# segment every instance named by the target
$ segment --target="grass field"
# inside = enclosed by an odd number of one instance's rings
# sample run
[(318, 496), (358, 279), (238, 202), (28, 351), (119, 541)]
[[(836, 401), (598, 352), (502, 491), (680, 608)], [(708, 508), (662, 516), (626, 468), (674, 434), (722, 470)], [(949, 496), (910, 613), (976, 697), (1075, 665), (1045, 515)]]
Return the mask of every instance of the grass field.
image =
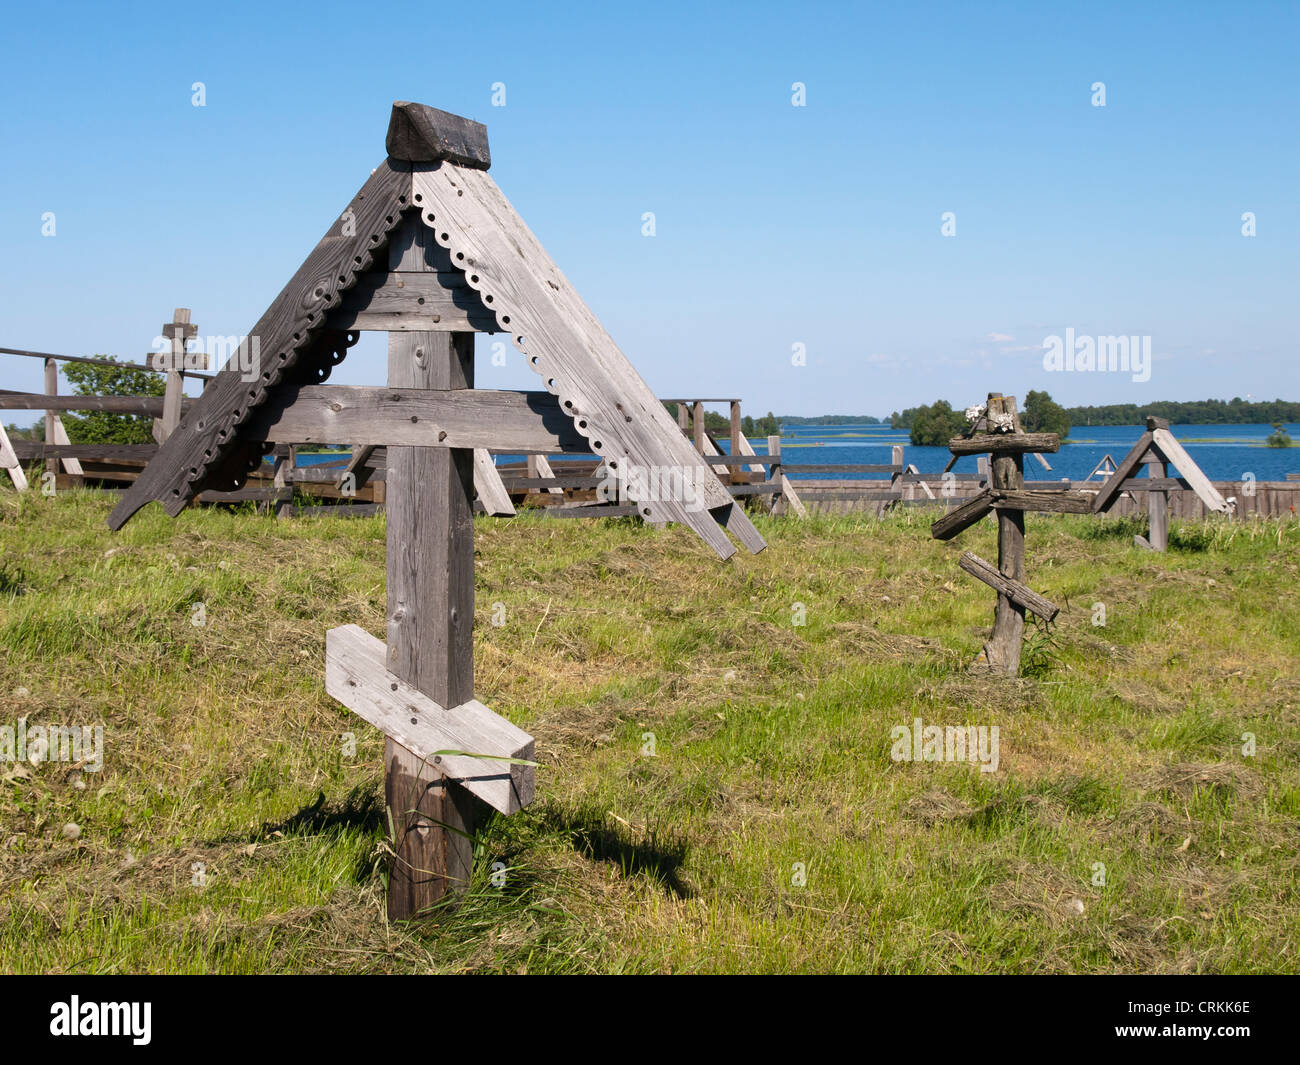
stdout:
[[(384, 519), (277, 521), (248, 513), (189, 511), (173, 522), (152, 506), (118, 535), (107, 531), (108, 498), (84, 491), (49, 498), (0, 491), (0, 723), (104, 725), (103, 770), (0, 761), (0, 972), (697, 972), (1297, 972), (1300, 946), (1300, 604), (1300, 524), (1174, 525), (1168, 555), (1135, 550), (1133, 521), (1029, 516), (1029, 582), (1064, 607), (1052, 632), (1031, 631), (1022, 677), (1001, 681), (969, 672), (992, 618), (993, 594), (956, 568), (961, 549), (996, 557), (989, 521), (945, 545), (929, 539), (930, 510), (877, 518), (758, 521), (770, 549), (721, 564), (687, 531), (613, 522), (484, 519), (477, 522), (477, 697), (535, 734), (540, 764), (536, 804), (487, 828), (475, 883), (462, 901), (413, 926), (385, 920), (381, 736), (323, 693), (325, 629), (350, 622), (384, 636)], [(999, 768), (891, 759), (891, 729), (913, 723), (998, 726)]]

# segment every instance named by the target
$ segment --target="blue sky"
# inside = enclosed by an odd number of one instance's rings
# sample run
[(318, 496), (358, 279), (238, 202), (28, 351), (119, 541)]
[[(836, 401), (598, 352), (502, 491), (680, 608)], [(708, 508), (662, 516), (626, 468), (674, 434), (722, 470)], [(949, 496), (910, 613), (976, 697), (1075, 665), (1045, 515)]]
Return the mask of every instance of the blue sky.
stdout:
[[(637, 5), (232, 4), (34, 5), (9, 9), (0, 50), (0, 234), (0, 346), (140, 359), (175, 305), (190, 306), (203, 334), (246, 333), (380, 159), (391, 101), (411, 98), (487, 123), (497, 182), (646, 379), (660, 395), (740, 395), (750, 412), (880, 414), (942, 397), (963, 406), (989, 392), (1045, 388), (1064, 404), (1239, 396), (1300, 398), (1296, 315), (1300, 110), (1299, 7), (1267, 4)], [(1146, 383), (1121, 373), (1048, 373), (1041, 364), (1045, 337), (1075, 334), (1150, 336), (1155, 360)], [(382, 337), (368, 336), (331, 380), (382, 383)], [(539, 388), (514, 349), (505, 369), (479, 358), (480, 387)], [(40, 390), (39, 362), (0, 355), (4, 388)], [(1255, 213), (1257, 236), (1242, 236), (1242, 213)], [(205, 83), (206, 106), (191, 106), (193, 82)], [(806, 85), (806, 107), (791, 106), (793, 83)], [(655, 213), (656, 236), (642, 236), (642, 213)], [(1106, 107), (1093, 107), (1093, 83), (1105, 83)], [(42, 236), (43, 213), (55, 212), (56, 235)], [(944, 212), (954, 213), (956, 236), (941, 235)], [(807, 365), (791, 365), (793, 344), (805, 345)], [(505, 107), (491, 104), (496, 82), (506, 85)]]

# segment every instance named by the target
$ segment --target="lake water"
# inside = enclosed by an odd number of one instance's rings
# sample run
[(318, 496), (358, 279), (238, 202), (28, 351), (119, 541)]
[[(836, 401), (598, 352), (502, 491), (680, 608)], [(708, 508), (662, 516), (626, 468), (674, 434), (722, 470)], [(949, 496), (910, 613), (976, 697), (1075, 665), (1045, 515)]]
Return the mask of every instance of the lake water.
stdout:
[[(952, 456), (946, 448), (911, 446), (907, 430), (894, 430), (885, 425), (788, 426), (783, 429), (782, 454), (788, 465), (889, 464), (893, 444), (904, 444), (904, 464), (913, 464), (923, 473), (940, 474)], [(1283, 481), (1287, 473), (1300, 473), (1300, 447), (1287, 449), (1267, 448), (1263, 442), (1272, 431), (1271, 425), (1173, 425), (1171, 431), (1211, 480), (1236, 481), (1249, 471), (1259, 481)], [(1044, 456), (1053, 468), (1049, 473), (1032, 456), (1025, 456), (1026, 480), (1082, 480), (1108, 454), (1119, 463), (1145, 430), (1143, 426), (1075, 426), (1058, 453)], [(878, 474), (795, 473), (795, 479), (881, 478)], [(338, 455), (300, 454), (299, 463), (305, 466), (336, 459)], [(955, 472), (976, 472), (975, 456), (961, 458), (954, 468)], [(1291, 437), (1300, 442), (1300, 423), (1286, 426)], [(765, 440), (751, 440), (757, 452), (766, 453)], [(497, 462), (522, 461), (522, 456), (501, 456)], [(725, 437), (719, 441), (726, 448)]]
[[(914, 465), (923, 473), (940, 473), (952, 457), (947, 448), (911, 446), (907, 431), (876, 425), (857, 426), (790, 426), (783, 429), (782, 454), (787, 464), (890, 463), (891, 445), (904, 444), (904, 463)], [(1285, 449), (1265, 447), (1264, 440), (1273, 431), (1271, 425), (1173, 425), (1170, 430), (1211, 480), (1240, 480), (1245, 472), (1253, 473), (1257, 481), (1283, 481), (1287, 473), (1300, 472), (1300, 447)], [(1131, 449), (1145, 430), (1145, 426), (1075, 426), (1058, 453), (1045, 455), (1053, 470), (1047, 471), (1031, 456), (1026, 456), (1024, 469), (1026, 480), (1084, 479), (1108, 453), (1117, 464)], [(955, 472), (976, 472), (976, 456), (961, 458), (954, 468)], [(794, 473), (795, 479), (835, 478), (855, 475)], [(1286, 427), (1292, 438), (1300, 442), (1300, 426), (1293, 424)]]

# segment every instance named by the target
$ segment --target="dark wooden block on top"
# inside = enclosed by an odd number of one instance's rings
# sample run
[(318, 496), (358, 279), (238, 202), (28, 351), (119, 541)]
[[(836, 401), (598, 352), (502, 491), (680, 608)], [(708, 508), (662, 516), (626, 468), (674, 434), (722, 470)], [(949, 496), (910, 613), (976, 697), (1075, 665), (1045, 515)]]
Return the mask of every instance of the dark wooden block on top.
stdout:
[(490, 168), (490, 155), (486, 127), (482, 124), (426, 105), (404, 101), (395, 101), (385, 142), (389, 157), (406, 162), (433, 162), (445, 160), (464, 167), (485, 170)]

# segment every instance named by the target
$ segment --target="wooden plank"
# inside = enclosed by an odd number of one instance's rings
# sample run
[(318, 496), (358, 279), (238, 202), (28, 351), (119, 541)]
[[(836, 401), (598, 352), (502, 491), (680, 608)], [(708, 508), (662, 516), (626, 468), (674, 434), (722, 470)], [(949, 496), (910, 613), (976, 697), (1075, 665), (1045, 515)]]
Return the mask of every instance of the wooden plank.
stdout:
[(197, 499), (201, 503), (275, 502), (279, 501), (292, 502), (292, 489), (287, 487), (269, 487), (264, 482), (232, 491), (220, 491), (210, 490), (200, 493)]
[(27, 478), (3, 425), (0, 423), (0, 466), (8, 471), (15, 488), (19, 491), (25, 491), (28, 486)]
[(828, 465), (806, 464), (797, 464), (793, 465), (783, 465), (783, 469), (789, 474), (794, 475), (811, 473), (860, 472), (900, 474), (904, 472), (902, 465), (888, 464), (832, 464)]
[[(1168, 492), (1153, 488), (1148, 491), (1147, 506), (1149, 529), (1147, 539), (1149, 546), (1155, 551), (1166, 551), (1168, 542)], [(1165, 480), (1167, 472), (1166, 461), (1154, 454), (1154, 447), (1148, 454), (1145, 461), (1149, 480), (1154, 481)]]
[(1031, 490), (1010, 490), (994, 492), (994, 510), (1011, 510), (1070, 513), (1092, 513), (1093, 498), (1090, 494), (1078, 493), (1056, 490), (1043, 491)]
[(1216, 512), (1226, 513), (1229, 509), (1226, 501), (1183, 447), (1169, 431), (1167, 427), (1157, 427), (1151, 433), (1152, 441), (1166, 459), (1171, 462), (1200, 498), (1207, 508)]
[[(465, 284), (465, 276), (445, 261), (446, 270), (428, 273), (415, 271), (371, 272), (359, 278), (353, 288), (343, 295), (340, 307), (330, 313), (330, 328), (399, 331), (473, 331), (494, 332), (498, 330), (495, 314), (484, 307), (478, 293)], [(445, 249), (439, 249), (444, 260), (449, 259)]]
[(528, 356), (529, 365), (539, 373), (591, 444), (592, 452), (619, 465), (693, 471), (692, 482), (701, 486), (704, 508), (688, 508), (685, 500), (637, 500), (653, 521), (677, 521), (690, 527), (724, 559), (736, 550), (715, 522), (725, 517), (728, 527), (752, 552), (762, 549), (763, 541), (739, 507), (675, 425), (663, 405), (644, 382), (485, 172), (442, 165), (436, 169), (414, 171), (412, 197), (439, 244), (449, 249), (454, 263), (465, 267), (467, 279)]
[(594, 504), (590, 505), (566, 505), (532, 508), (531, 513), (542, 516), (557, 518), (611, 518), (638, 515), (640, 510), (636, 504)]
[[(474, 699), (448, 709), (386, 669), (386, 645), (355, 624), (329, 629), (326, 640), (326, 689), (327, 693), (489, 806), (505, 814), (515, 813), (534, 799), (535, 768), (498, 759), (533, 760), (535, 742), (531, 736)], [(345, 512), (355, 508), (317, 508)], [(446, 751), (462, 751), (466, 755), (450, 755)], [(490, 758), (468, 757), (475, 754), (494, 756)]]
[(460, 166), (485, 170), (490, 166), (490, 153), (486, 127), (478, 122), (425, 105), (408, 101), (396, 101), (393, 105), (386, 142), (389, 155), (396, 159), (424, 163), (446, 160)]
[(514, 516), (516, 512), (491, 455), (486, 449), (478, 448), (473, 451), (474, 461), (474, 484), (478, 499), (483, 505), (485, 512), (494, 516)]
[[(211, 381), (187, 417), (110, 515), (109, 527), (119, 529), (137, 509), (152, 500), (160, 500), (169, 514), (178, 514), (209, 478), (229, 480), (232, 472), (254, 455), (253, 446), (237, 438), (236, 429), (284, 378), (299, 369), (299, 356), (316, 342), (337, 299), (365, 271), (410, 202), (410, 172), (404, 164), (383, 161), (254, 326), (234, 359)], [(247, 381), (239, 366), (252, 362), (253, 337), (259, 346), (259, 374)]]
[[(56, 415), (51, 415), (47, 420), (52, 419), (53, 425), (53, 439), (55, 446), (63, 446), (72, 447), (71, 442), (61, 418)], [(75, 476), (80, 476), (84, 474), (83, 468), (76, 457), (71, 453), (59, 458), (68, 473)]]
[(731, 455), (740, 455), (740, 438), (742, 434), (741, 426), (742, 422), (740, 400), (733, 400), (729, 405), (729, 451)]
[(1150, 431), (1144, 433), (1123, 460), (1116, 466), (1115, 470), (1102, 485), (1093, 503), (1094, 513), (1100, 513), (1108, 507), (1119, 492), (1124, 482), (1129, 480), (1154, 441)]
[(274, 465), (273, 480), (274, 487), (279, 490), (274, 511), (277, 518), (286, 518), (291, 516), (292, 510), (293, 491), (292, 486), (295, 479), (295, 458), (293, 446), (284, 446), (282, 453), (278, 448)]
[(162, 414), (163, 397), (47, 395), (38, 393), (0, 393), (0, 409), (63, 411), (105, 411), (146, 416)]
[[(51, 398), (58, 395), (58, 371), (57, 362), (52, 359), (47, 359), (44, 364), (44, 393)], [(54, 439), (54, 412), (47, 406), (44, 424), (44, 440), (54, 443), (58, 443)], [(57, 474), (57, 462), (54, 470)]]
[(811, 488), (805, 483), (804, 490), (806, 502), (812, 504), (831, 500), (842, 501), (848, 500), (897, 502), (904, 499), (904, 492), (896, 489), (863, 489), (823, 491)]
[[(539, 454), (529, 454), (526, 460), (526, 469), (529, 477), (546, 481), (554, 479), (555, 474), (546, 456)], [(545, 489), (548, 494), (563, 495), (563, 489), (558, 486), (546, 486)]]
[(1011, 600), (1021, 608), (1027, 610), (1048, 621), (1054, 620), (1060, 609), (1045, 597), (1031, 589), (1021, 581), (1002, 574), (997, 567), (966, 550), (959, 560), (960, 567)]
[[(387, 450), (387, 669), (444, 708), (473, 700), (473, 452), (469, 449), (390, 446)], [(447, 893), (467, 884), (473, 867), (472, 837), (483, 817), (474, 797), (392, 737), (386, 744), (386, 798), (397, 836), (388, 899), (388, 915), (394, 920), (416, 915)], [(468, 389), (473, 387), (473, 336), (467, 333), (403, 332), (389, 335), (389, 385), (395, 388)]]
[[(157, 452), (157, 445), (150, 444), (128, 445), (115, 444), (99, 445), (60, 443), (56, 444), (47, 444), (37, 441), (16, 441), (13, 446), (20, 457), (30, 460), (47, 458), (95, 460), (126, 459), (147, 459)], [(66, 437), (66, 428), (61, 431), (56, 427), (56, 436)]]
[(354, 445), (352, 455), (340, 474), (336, 482), (336, 486), (341, 492), (350, 475), (352, 479), (352, 486), (355, 491), (362, 488), (371, 475), (371, 469), (368, 464), (375, 451), (376, 445)]
[(775, 517), (784, 514), (787, 508), (793, 510), (797, 517), (806, 518), (809, 512), (792, 482), (785, 473), (784, 466), (781, 462), (782, 452), (782, 437), (778, 434), (772, 434), (767, 437), (767, 454), (775, 460), (768, 473), (769, 478), (778, 484), (781, 490), (779, 495), (774, 497), (771, 512)]
[(995, 433), (977, 435), (967, 438), (961, 437), (950, 439), (949, 448), (955, 456), (986, 453), (998, 453), (1055, 452), (1059, 450), (1060, 443), (1058, 435), (1053, 433)]
[[(93, 357), (60, 355), (51, 353), (0, 347), (0, 353), (48, 360), (52, 359), (61, 362), (71, 362), (150, 372), (161, 372), (151, 365)], [(209, 380), (212, 375), (188, 372), (189, 376)]]
[(770, 461), (767, 456), (746, 455), (742, 452), (737, 454), (708, 454), (704, 456), (704, 461), (711, 466), (722, 466), (742, 468), (758, 473), (764, 472), (762, 463)]
[(542, 392), (519, 392), (476, 389), (450, 393), (435, 390), (335, 385), (285, 386), (239, 429), (241, 440), (330, 444), (428, 446), (471, 449), (488, 447), (506, 452), (590, 453), (590, 442), (576, 429), (555, 396)]
[(987, 489), (975, 497), (959, 505), (931, 524), (931, 537), (940, 540), (949, 540), (984, 517), (993, 509), (994, 497), (992, 492)]

